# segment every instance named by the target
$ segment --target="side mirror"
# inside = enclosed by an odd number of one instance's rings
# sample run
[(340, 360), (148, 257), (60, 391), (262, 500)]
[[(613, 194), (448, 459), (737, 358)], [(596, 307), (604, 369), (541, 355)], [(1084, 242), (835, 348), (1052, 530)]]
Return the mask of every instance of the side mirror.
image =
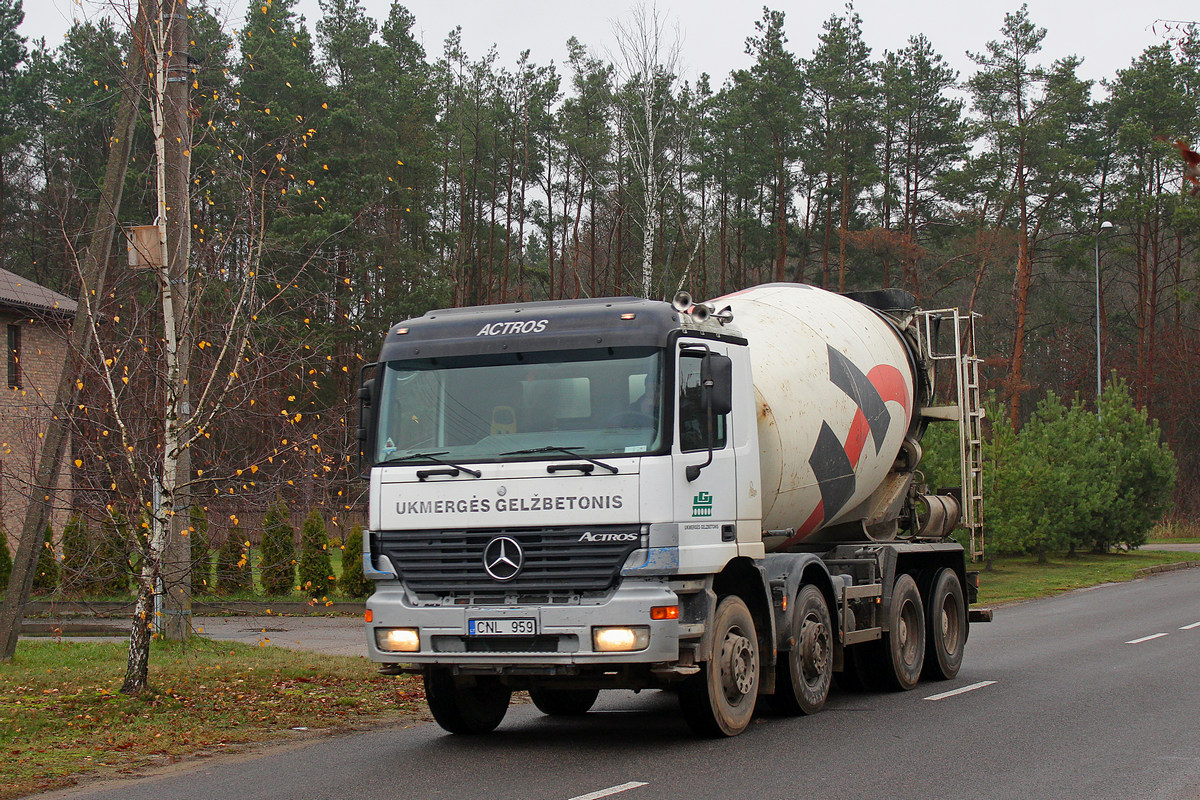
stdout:
[(696, 480), (703, 469), (712, 463), (714, 439), (714, 418), (730, 413), (732, 409), (732, 360), (727, 356), (716, 354), (708, 351), (701, 362), (700, 375), (704, 398), (707, 451), (707, 460), (702, 464), (687, 465), (685, 475), (688, 482)]
[(378, 364), (364, 365), (360, 373), (360, 387), (357, 392), (359, 403), (359, 418), (357, 430), (359, 471), (361, 476), (365, 477), (366, 471), (374, 460), (376, 424), (376, 378), (365, 379), (366, 370), (378, 368)]
[(733, 381), (732, 376), (732, 360), (727, 356), (716, 354), (709, 354), (703, 361), (701, 367), (701, 375), (702, 383), (710, 393), (710, 407), (713, 415), (718, 416), (729, 414), (732, 410)]

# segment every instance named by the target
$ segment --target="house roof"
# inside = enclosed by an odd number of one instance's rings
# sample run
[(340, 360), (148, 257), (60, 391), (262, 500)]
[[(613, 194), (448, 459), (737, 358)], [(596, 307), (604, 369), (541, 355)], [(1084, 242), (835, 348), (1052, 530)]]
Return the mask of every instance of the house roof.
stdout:
[(18, 309), (24, 312), (47, 313), (65, 317), (73, 317), (77, 309), (77, 301), (40, 285), (33, 281), (0, 268), (0, 307), (9, 307)]

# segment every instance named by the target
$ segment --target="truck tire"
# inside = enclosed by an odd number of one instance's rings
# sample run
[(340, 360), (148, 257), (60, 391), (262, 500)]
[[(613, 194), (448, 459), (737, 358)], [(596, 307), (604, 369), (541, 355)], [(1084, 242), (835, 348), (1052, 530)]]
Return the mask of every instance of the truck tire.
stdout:
[(446, 668), (432, 668), (423, 676), (427, 703), (436, 722), (444, 729), (453, 734), (482, 734), (491, 732), (498, 726), (506, 714), (512, 691), (496, 678), (487, 676), (477, 677), (472, 684), (455, 676)]
[(904, 573), (895, 581), (888, 613), (888, 632), (884, 634), (882, 642), (885, 667), (882, 671), (884, 683), (892, 688), (905, 691), (914, 688), (919, 681), (924, 664), (926, 636), (925, 612), (918, 588), (912, 576)]
[(791, 616), (789, 636), (792, 646), (777, 665), (775, 694), (767, 696), (772, 707), (784, 714), (815, 714), (823, 708), (829, 693), (833, 674), (833, 641), (831, 617), (825, 597), (816, 586), (810, 584), (802, 587), (796, 598)]
[(545, 714), (552, 716), (579, 716), (587, 713), (593, 706), (598, 696), (599, 689), (565, 689), (545, 687), (530, 687), (529, 692), (533, 704)]
[(760, 652), (754, 621), (744, 601), (736, 596), (727, 596), (719, 602), (712, 623), (713, 636), (708, 659), (700, 664), (700, 671), (683, 682), (679, 689), (679, 698), (682, 712), (688, 724), (696, 734), (715, 737), (739, 735), (749, 724), (755, 707), (759, 686)]
[(947, 680), (955, 678), (961, 667), (967, 632), (967, 614), (961, 582), (953, 569), (944, 568), (937, 575), (930, 593), (926, 619), (927, 635), (924, 676), (935, 680)]

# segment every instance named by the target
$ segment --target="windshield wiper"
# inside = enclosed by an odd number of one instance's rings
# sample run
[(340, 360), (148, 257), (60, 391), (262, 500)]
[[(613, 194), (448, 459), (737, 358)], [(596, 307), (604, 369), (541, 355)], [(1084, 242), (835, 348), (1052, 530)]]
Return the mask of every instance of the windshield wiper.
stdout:
[(459, 471), (466, 473), (476, 478), (480, 478), (483, 473), (436, 457), (447, 454), (450, 451), (434, 451), (436, 452), (409, 454), (401, 456), (393, 456), (386, 459), (380, 463), (395, 463), (407, 461), (413, 459), (423, 459), (447, 466)]
[(555, 446), (540, 447), (513, 451), (502, 453), (503, 456), (514, 455), (523, 455), (556, 452), (580, 459), (608, 470), (614, 474), (619, 472), (618, 468), (611, 465), (581, 454), (573, 452), (582, 448), (582, 446), (569, 446), (565, 447)]

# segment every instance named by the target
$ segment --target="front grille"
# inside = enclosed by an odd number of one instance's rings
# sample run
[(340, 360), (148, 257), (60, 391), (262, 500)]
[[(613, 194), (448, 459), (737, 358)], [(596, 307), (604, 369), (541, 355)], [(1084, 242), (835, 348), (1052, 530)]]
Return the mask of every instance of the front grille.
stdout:
[[(518, 594), (567, 590), (576, 593), (604, 591), (614, 584), (627, 557), (640, 543), (640, 526), (619, 526), (421, 531), (388, 531), (379, 533), (378, 540), (381, 554), (388, 556), (410, 590), (421, 594), (456, 595), (471, 592)], [(483, 553), (489, 542), (501, 535), (519, 542), (524, 554), (524, 562), (517, 576), (507, 581), (496, 581), (484, 568)], [(632, 535), (632, 541), (611, 541), (614, 535)]]

